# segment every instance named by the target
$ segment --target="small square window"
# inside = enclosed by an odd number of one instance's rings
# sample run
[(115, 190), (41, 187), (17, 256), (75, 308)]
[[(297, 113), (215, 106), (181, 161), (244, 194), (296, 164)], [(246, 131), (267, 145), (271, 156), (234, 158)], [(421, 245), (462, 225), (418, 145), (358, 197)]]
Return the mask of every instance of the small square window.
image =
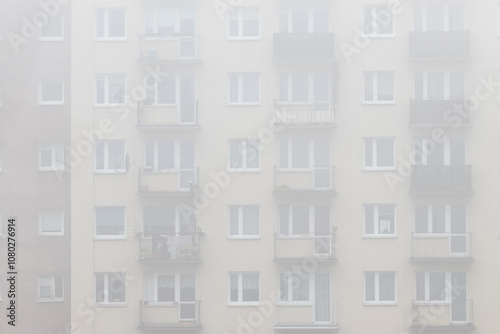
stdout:
[(39, 148), (39, 171), (60, 171), (64, 170), (64, 160), (63, 145), (41, 145)]
[(97, 106), (120, 106), (125, 104), (125, 96), (126, 92), (125, 87), (125, 75), (121, 74), (112, 74), (108, 75), (96, 75), (95, 90), (95, 102)]
[(259, 104), (259, 73), (229, 73), (229, 104), (243, 105), (252, 104)]
[(236, 172), (247, 171), (260, 171), (260, 159), (259, 144), (258, 140), (254, 139), (229, 139), (229, 157), (228, 170)]
[(95, 171), (105, 173), (122, 173), (126, 172), (125, 165), (125, 141), (101, 141), (97, 143), (96, 148)]
[(96, 20), (95, 25), (95, 40), (126, 40), (126, 23), (125, 8), (110, 8), (108, 9), (96, 9), (95, 16)]
[(40, 29), (39, 34), (38, 40), (43, 41), (60, 41), (64, 40), (64, 20), (63, 16), (56, 16), (48, 19), (47, 24)]
[(229, 273), (229, 305), (258, 305), (260, 302), (260, 280), (259, 273), (248, 273)]
[(95, 273), (95, 303), (98, 304), (112, 305), (115, 304), (121, 304), (125, 303), (126, 299), (125, 294), (125, 272), (103, 272), (101, 273)]
[(246, 205), (242, 206), (229, 206), (229, 236), (232, 238), (255, 238), (259, 236), (259, 206), (253, 205)]
[(42, 302), (50, 302), (63, 301), (63, 276), (38, 276), (38, 300)]
[(394, 170), (395, 166), (395, 161), (394, 138), (364, 138), (364, 170)]
[(45, 236), (64, 236), (64, 211), (41, 211), (39, 214), (39, 234)]
[(364, 223), (364, 235), (368, 237), (393, 237), (396, 235), (395, 230), (395, 204), (368, 204), (364, 206), (364, 212), (365, 216)]
[(395, 87), (394, 72), (385, 72), (364, 72), (364, 97), (363, 102), (367, 104), (395, 104)]
[(231, 11), (228, 17), (228, 39), (256, 39), (260, 38), (259, 7), (234, 7)]
[(64, 83), (61, 81), (46, 81), (44, 82), (40, 82), (39, 89), (39, 105), (60, 105), (64, 103)]
[(364, 272), (365, 280), (365, 293), (364, 300), (365, 304), (378, 304), (376, 305), (385, 304), (396, 304), (396, 287), (395, 272)]
[(96, 207), (96, 226), (95, 228), (96, 238), (103, 239), (125, 239), (125, 207)]

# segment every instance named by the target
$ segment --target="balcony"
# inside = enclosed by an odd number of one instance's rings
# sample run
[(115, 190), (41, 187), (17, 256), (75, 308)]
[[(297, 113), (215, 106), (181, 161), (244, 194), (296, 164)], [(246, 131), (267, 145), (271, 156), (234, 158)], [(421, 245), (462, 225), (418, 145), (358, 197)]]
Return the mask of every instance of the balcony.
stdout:
[(467, 100), (410, 100), (410, 125), (413, 126), (431, 127), (438, 126), (471, 126), (470, 115), (470, 110)]
[(201, 262), (200, 253), (200, 238), (204, 234), (200, 231), (195, 233), (191, 233), (168, 235), (154, 235), (146, 236), (140, 233), (137, 235), (139, 239), (139, 262), (144, 263), (161, 264), (170, 263), (168, 264), (179, 263), (194, 263)]
[(410, 194), (417, 195), (468, 195), (472, 193), (471, 178), (471, 165), (437, 165), (427, 166), (417, 165), (413, 167), (413, 171), (411, 178)]
[(286, 127), (308, 128), (329, 127), (334, 127), (334, 106), (333, 101), (329, 100), (321, 101), (317, 100), (301, 101), (284, 101), (274, 100), (274, 108), (277, 115), (277, 124), (282, 124)]
[(194, 196), (197, 188), (198, 172), (198, 168), (186, 168), (178, 169), (176, 168), (163, 170), (159, 170), (143, 168), (139, 170), (138, 185), (138, 194), (141, 195)]
[(449, 31), (441, 32), (437, 31), (435, 32), (410, 32), (409, 57), (413, 59), (436, 59), (443, 58), (447, 59), (454, 58), (469, 58), (469, 31)]
[(312, 259), (323, 262), (332, 262), (336, 261), (335, 252), (335, 236), (336, 228), (332, 227), (329, 235), (287, 235), (275, 234), (274, 259), (281, 262), (300, 261), (308, 259)]
[(197, 119), (197, 107), (198, 105), (196, 100), (182, 100), (173, 104), (165, 105), (152, 105), (145, 103), (139, 103), (137, 110), (137, 128), (142, 129), (169, 129), (176, 128), (183, 129), (198, 128)]
[(144, 63), (159, 63), (163, 62), (188, 63), (199, 62), (198, 51), (199, 40), (198, 36), (166, 36), (151, 34), (140, 36), (140, 49), (139, 62)]
[(426, 301), (414, 300), (412, 304), (412, 320), (411, 329), (421, 331), (425, 330), (429, 331), (450, 330), (458, 331), (459, 330), (469, 330), (474, 329), (473, 320), (473, 300), (454, 300), (448, 301), (444, 300), (430, 301)]
[(333, 166), (328, 166), (324, 167), (289, 168), (274, 167), (274, 193), (277, 195), (319, 195), (332, 196), (336, 194), (333, 186), (334, 168)]
[(472, 255), (471, 238), (471, 233), (412, 233), (412, 246), (411, 261), (416, 262), (438, 262), (473, 261)]
[(318, 301), (292, 302), (284, 304), (277, 304), (275, 307), (275, 325), (274, 329), (279, 330), (290, 330), (294, 329), (305, 330), (337, 330), (338, 328), (336, 320), (336, 302), (327, 300), (319, 302)]
[(275, 33), (273, 42), (274, 44), (274, 60), (334, 60), (334, 33)]
[(184, 330), (201, 330), (202, 328), (200, 321), (200, 301), (165, 302), (159, 302), (139, 301), (140, 320), (139, 329), (145, 330), (166, 331), (170, 330), (174, 332)]

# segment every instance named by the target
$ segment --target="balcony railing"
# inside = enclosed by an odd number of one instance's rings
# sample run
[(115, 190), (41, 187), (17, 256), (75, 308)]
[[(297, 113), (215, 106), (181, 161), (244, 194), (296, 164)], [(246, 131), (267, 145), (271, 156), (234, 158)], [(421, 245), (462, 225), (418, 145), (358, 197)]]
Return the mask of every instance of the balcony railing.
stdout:
[(275, 329), (281, 329), (285, 330), (292, 329), (320, 329), (333, 330), (338, 329), (336, 318), (336, 302), (327, 300), (319, 302), (318, 301), (298, 302), (292, 302), (284, 304), (277, 304), (275, 307)]
[(291, 127), (305, 127), (332, 126), (334, 123), (334, 118), (333, 101), (328, 99), (326, 100), (316, 100), (294, 101), (286, 101), (274, 100), (274, 107), (277, 114), (279, 123)]
[(410, 125), (419, 126), (457, 126), (467, 126), (471, 124), (470, 117), (470, 110), (467, 100), (410, 100)]
[(412, 194), (443, 195), (466, 195), (472, 193), (471, 178), (471, 165), (429, 165), (427, 166), (417, 165), (413, 167), (413, 171), (411, 177), (411, 187), (410, 191)]
[(473, 300), (455, 300), (447, 301), (443, 300), (435, 301), (426, 301), (414, 300), (412, 303), (412, 323), (411, 328), (417, 330), (417, 329), (422, 330), (449, 330), (470, 329), (474, 328), (473, 321)]
[(143, 234), (138, 234), (139, 242), (139, 262), (146, 263), (178, 263), (201, 262), (200, 252), (200, 237), (203, 234), (201, 232), (180, 234), (178, 233), (170, 235), (152, 235), (146, 236)]
[(142, 128), (172, 128), (197, 127), (197, 107), (198, 105), (196, 100), (182, 100), (171, 104), (159, 105), (154, 105), (146, 103), (139, 103), (137, 110), (137, 127)]
[(193, 330), (202, 328), (200, 320), (200, 301), (165, 302), (157, 302), (143, 301), (139, 301), (140, 321), (139, 328), (145, 330), (172, 330), (176, 331), (181, 330)]
[(275, 234), (275, 246), (274, 248), (276, 261), (293, 261), (309, 259), (314, 259), (320, 261), (335, 261), (335, 236), (336, 228), (331, 226), (330, 234), (324, 235), (289, 235)]
[(472, 259), (471, 233), (412, 233), (412, 256), (411, 260), (420, 262), (431, 261), (471, 261)]
[(274, 59), (281, 60), (306, 59), (326, 59), (333, 60), (334, 56), (334, 33), (274, 33)]
[(149, 34), (144, 36), (140, 36), (140, 52), (139, 61), (144, 62), (182, 61), (198, 61), (198, 35), (190, 36), (163, 36), (159, 34)]
[(469, 31), (447, 31), (445, 32), (410, 32), (410, 37), (409, 52), (410, 58), (465, 58), (469, 57)]
[(316, 194), (335, 194), (333, 185), (334, 171), (334, 166), (328, 166), (324, 167), (289, 168), (274, 167), (274, 191), (278, 194), (288, 194), (292, 195), (297, 194), (311, 193)]
[(138, 185), (138, 193), (142, 195), (194, 195), (197, 187), (198, 175), (198, 168), (180, 168), (161, 170), (143, 168), (139, 170)]

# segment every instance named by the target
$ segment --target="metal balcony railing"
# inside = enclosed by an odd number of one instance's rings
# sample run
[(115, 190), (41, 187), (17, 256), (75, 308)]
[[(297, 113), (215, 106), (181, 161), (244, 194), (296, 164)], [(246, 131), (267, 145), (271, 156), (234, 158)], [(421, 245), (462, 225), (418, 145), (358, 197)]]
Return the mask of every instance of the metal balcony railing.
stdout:
[(198, 168), (180, 168), (166, 169), (164, 170), (143, 168), (139, 170), (138, 181), (139, 194), (147, 195), (162, 194), (166, 194), (193, 195), (196, 190), (198, 178)]
[(438, 260), (443, 261), (468, 261), (472, 260), (472, 252), (471, 233), (412, 233), (412, 260), (417, 261), (434, 261)]
[(336, 301), (325, 300), (325, 301), (290, 302), (281, 304), (278, 303), (275, 307), (275, 329), (337, 329), (336, 310)]
[(427, 301), (417, 300), (413, 300), (412, 305), (412, 329), (431, 329), (435, 330), (440, 329), (470, 329), (474, 327), (473, 322), (473, 300), (455, 300), (450, 301), (446, 300)]
[(142, 128), (173, 128), (192, 127), (197, 125), (197, 120), (198, 104), (196, 100), (181, 100), (170, 104), (156, 104), (146, 101), (138, 104), (137, 113), (137, 127)]
[(458, 125), (463, 126), (467, 126), (471, 124), (470, 115), (470, 110), (467, 100), (463, 99), (464, 100), (410, 100), (410, 125), (421, 126), (454, 126)]
[(468, 31), (446, 31), (442, 32), (438, 31), (431, 31), (427, 32), (410, 32), (409, 54), (410, 58), (465, 58), (469, 57), (469, 41), (470, 39)]
[(333, 181), (334, 175), (334, 166), (327, 166), (325, 167), (286, 168), (276, 167), (274, 169), (274, 190), (278, 193), (288, 194), (296, 192), (302, 193), (307, 192), (311, 192), (319, 194), (324, 193), (334, 193)]
[(437, 195), (446, 194), (469, 194), (472, 192), (471, 179), (471, 165), (417, 165), (413, 167), (413, 171), (411, 177), (411, 193), (416, 194), (433, 194)]
[(139, 328), (146, 330), (187, 330), (200, 329), (202, 328), (200, 320), (200, 301), (188, 301), (166, 302), (160, 302), (142, 301), (139, 301), (140, 322)]
[(274, 243), (275, 260), (280, 261), (292, 261), (308, 259), (314, 259), (320, 261), (335, 261), (335, 239), (336, 227), (331, 226), (330, 234), (322, 235), (312, 235), (308, 234), (304, 235), (285, 235), (277, 233), (275, 235), (275, 245)]
[(334, 124), (334, 106), (333, 101), (329, 99), (325, 100), (317, 100), (290, 101), (274, 100), (274, 107), (278, 118), (278, 122), (287, 126), (309, 126), (332, 125)]
[(275, 33), (273, 42), (274, 46), (274, 59), (282, 60), (301, 59), (334, 59), (334, 33)]
[(198, 52), (199, 38), (197, 35), (189, 36), (165, 36), (158, 34), (148, 34), (140, 37), (140, 50), (139, 61), (144, 62), (180, 61), (198, 61)]
[(161, 234), (150, 235), (138, 234), (139, 242), (139, 261), (145, 263), (176, 263), (197, 262), (201, 261), (200, 238), (202, 235), (201, 230), (200, 232), (190, 233), (180, 233), (160, 235)]

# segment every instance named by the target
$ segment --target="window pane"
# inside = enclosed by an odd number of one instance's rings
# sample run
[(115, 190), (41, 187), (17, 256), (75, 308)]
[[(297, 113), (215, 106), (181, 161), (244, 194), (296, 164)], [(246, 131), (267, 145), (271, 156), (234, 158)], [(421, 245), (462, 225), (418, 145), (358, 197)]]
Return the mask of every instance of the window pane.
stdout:
[(231, 274), (230, 277), (230, 301), (233, 302), (238, 302), (238, 274)]
[(374, 228), (374, 205), (366, 205), (364, 206), (365, 216), (365, 233), (368, 234), (373, 234), (375, 233)]
[(104, 282), (105, 274), (103, 273), (96, 273), (95, 276), (95, 285), (96, 283), (95, 290), (96, 294), (95, 299), (97, 303), (103, 303), (105, 300), (105, 295), (106, 295)]
[(377, 139), (377, 166), (380, 167), (390, 167), (394, 166), (394, 149), (393, 140), (391, 139)]
[(116, 170), (120, 170), (125, 169), (125, 161), (124, 143), (122, 142), (112, 141), (110, 142), (109, 143), (109, 169)]
[(229, 96), (229, 101), (232, 103), (238, 103), (239, 101), (239, 75), (237, 74), (230, 74), (229, 77), (229, 91), (230, 89)]
[(259, 301), (259, 275), (257, 274), (243, 274), (242, 277), (242, 301), (249, 302), (255, 301)]
[(53, 233), (62, 232), (62, 212), (60, 211), (44, 211), (40, 213), (41, 225), (41, 232), (46, 233)]
[(104, 30), (105, 14), (105, 10), (99, 9), (101, 10), (96, 10), (96, 37), (100, 37), (100, 38), (104, 37)]
[(125, 81), (124, 76), (120, 76), (114, 75), (113, 76), (109, 76), (109, 103), (124, 103), (125, 101)]
[(368, 301), (375, 301), (375, 273), (365, 273), (365, 300)]
[(124, 273), (108, 273), (108, 302), (112, 303), (115, 302), (125, 302), (125, 290)]
[(382, 301), (395, 301), (395, 277), (394, 273), (379, 273), (379, 300)]
[(433, 228), (432, 232), (435, 233), (444, 233), (446, 232), (445, 225), (445, 206), (443, 205), (433, 205), (432, 208), (432, 222)]
[(297, 168), (305, 168), (309, 167), (310, 163), (309, 162), (309, 141), (307, 140), (293, 140), (292, 143), (292, 167)]
[(105, 102), (105, 78), (102, 76), (97, 76), (96, 79), (96, 103), (100, 104), (104, 104)]
[(239, 218), (239, 213), (238, 206), (230, 206), (229, 211), (229, 221), (230, 227), (229, 225), (230, 231), (230, 235), (239, 235), (239, 221), (238, 216)]
[(158, 275), (158, 279), (157, 277), (158, 283), (158, 302), (174, 302), (175, 300), (175, 276), (173, 275)]
[(125, 10), (123, 9), (109, 9), (108, 11), (109, 29), (109, 37), (125, 37)]
[(364, 142), (365, 163), (365, 167), (374, 167), (373, 156), (373, 140), (375, 139), (365, 139)]
[(309, 276), (306, 274), (303, 273), (299, 274), (292, 274), (293, 282), (293, 286), (294, 288), (292, 293), (294, 302), (295, 301), (309, 301)]
[(243, 220), (243, 235), (258, 235), (259, 233), (259, 207), (257, 206), (243, 206), (242, 208)]
[(108, 235), (123, 236), (125, 227), (124, 224), (125, 220), (124, 211), (124, 207), (100, 207), (96, 209), (96, 235)]
[(379, 222), (379, 229), (378, 227), (379, 234), (393, 234), (394, 232), (394, 206), (392, 205), (380, 205), (378, 206)]
[(374, 97), (373, 84), (374, 74), (370, 72), (364, 74), (364, 101), (374, 101)]
[(377, 32), (380, 34), (392, 34), (393, 32), (393, 19), (391, 10), (389, 6), (382, 5), (384, 6), (376, 6), (377, 18)]
[(258, 74), (242, 74), (242, 102), (249, 103), (255, 103), (259, 101), (259, 78)]
[(279, 206), (279, 233), (281, 234), (285, 234), (285, 235), (290, 233), (289, 228), (289, 206)]
[(429, 300), (446, 300), (446, 282), (445, 278), (446, 276), (444, 272), (430, 272), (429, 275)]
[(49, 19), (48, 23), (41, 29), (41, 37), (53, 38), (62, 37), (63, 37), (63, 17), (59, 16), (57, 16)]
[(59, 298), (57, 299), (63, 298), (63, 278), (60, 276), (55, 276), (54, 279), (54, 298)]
[(243, 141), (241, 140), (231, 140), (229, 143), (229, 162), (230, 168), (239, 169), (243, 168)]
[(292, 210), (293, 214), (293, 234), (309, 234), (309, 207), (307, 206), (293, 206)]
[(243, 36), (248, 37), (254, 37), (259, 36), (259, 9), (255, 7), (245, 7), (243, 11)]
[(63, 84), (60, 82), (43, 82), (45, 83), (41, 83), (41, 90), (40, 94), (41, 102), (62, 102), (63, 100)]
[(393, 101), (394, 99), (394, 77), (393, 73), (378, 73), (377, 77), (378, 81), (378, 101)]
[(246, 143), (245, 156), (246, 154), (246, 167), (249, 168), (259, 168), (260, 164), (259, 148), (259, 144), (257, 140), (247, 140)]
[(415, 232), (420, 233), (427, 233), (429, 232), (428, 227), (428, 206), (426, 205), (415, 205)]

